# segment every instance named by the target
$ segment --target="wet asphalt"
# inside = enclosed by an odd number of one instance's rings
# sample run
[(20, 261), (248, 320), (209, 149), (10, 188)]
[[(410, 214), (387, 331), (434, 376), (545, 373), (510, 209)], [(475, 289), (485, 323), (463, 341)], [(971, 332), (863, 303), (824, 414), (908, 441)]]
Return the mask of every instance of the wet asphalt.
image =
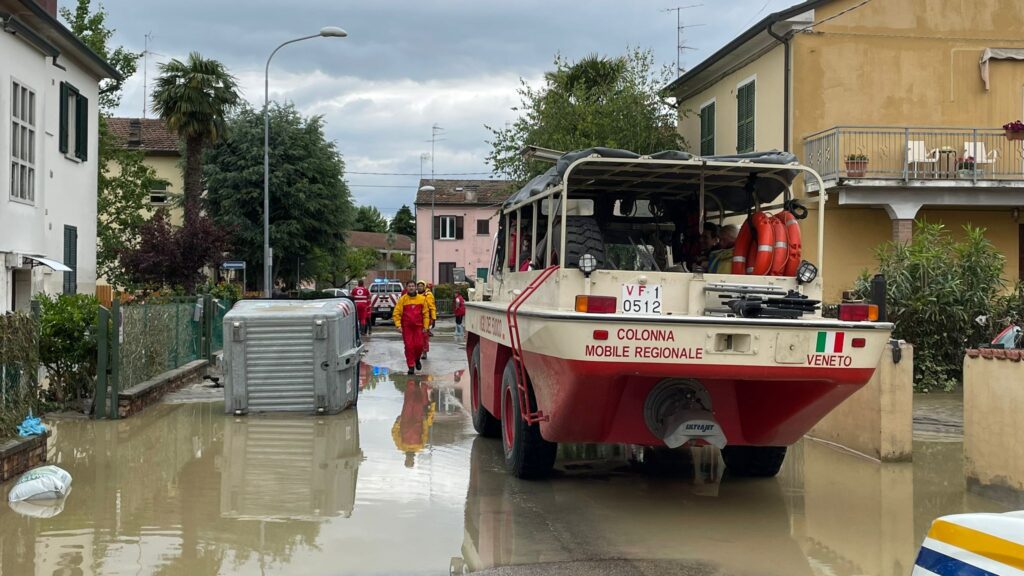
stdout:
[(706, 575), (907, 575), (930, 521), (939, 515), (967, 511), (1002, 511), (1008, 507), (966, 491), (962, 473), (962, 446), (955, 435), (932, 429), (916, 438), (914, 463), (880, 464), (807, 440), (792, 447), (779, 477), (762, 481), (730, 478), (714, 448), (648, 453), (641, 464), (628, 447), (562, 446), (555, 476), (546, 481), (524, 482), (505, 475), (500, 441), (476, 437), (462, 403), (469, 397), (465, 350), (442, 325), (421, 374), (407, 377), (398, 333), (380, 326), (370, 339), (361, 372), (358, 408), (331, 416), (282, 415), (233, 417), (223, 414), (222, 390), (201, 383), (178, 392), (136, 418), (114, 422), (54, 420), (49, 458), (73, 474), (73, 491), (64, 502), (32, 511), (37, 517), (0, 505), (0, 576), (90, 574), (283, 574)]

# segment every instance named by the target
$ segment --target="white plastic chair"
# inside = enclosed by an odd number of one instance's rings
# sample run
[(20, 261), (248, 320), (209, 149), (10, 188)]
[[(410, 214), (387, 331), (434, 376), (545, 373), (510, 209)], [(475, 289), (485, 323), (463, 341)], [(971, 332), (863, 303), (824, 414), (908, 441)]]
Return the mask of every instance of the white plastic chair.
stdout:
[(921, 169), (921, 164), (931, 164), (931, 167), (926, 172), (934, 175), (939, 157), (939, 151), (937, 148), (926, 152), (925, 141), (915, 140), (908, 141), (907, 152), (908, 170), (916, 176)]
[(964, 147), (964, 157), (973, 157), (975, 160), (975, 164), (994, 164), (998, 159), (998, 150), (994, 150), (986, 152), (986, 146), (984, 142), (965, 142)]

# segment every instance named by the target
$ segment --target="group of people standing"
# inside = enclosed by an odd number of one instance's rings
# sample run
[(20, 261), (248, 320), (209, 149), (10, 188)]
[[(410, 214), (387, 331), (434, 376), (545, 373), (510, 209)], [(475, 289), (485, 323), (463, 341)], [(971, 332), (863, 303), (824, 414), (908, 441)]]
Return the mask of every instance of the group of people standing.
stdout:
[[(430, 338), (437, 319), (437, 310), (435, 298), (432, 291), (433, 285), (422, 280), (418, 282), (408, 281), (393, 310), (392, 316), (395, 326), (402, 332), (405, 355), (409, 375), (413, 375), (417, 371), (422, 370), (422, 361), (426, 360), (430, 347)], [(357, 287), (352, 290), (351, 295), (356, 304), (359, 321), (363, 334), (368, 335), (370, 328), (371, 298), (363, 280), (359, 280)], [(464, 337), (463, 321), (465, 314), (465, 300), (461, 294), (455, 291), (453, 311), (456, 324), (456, 340)]]

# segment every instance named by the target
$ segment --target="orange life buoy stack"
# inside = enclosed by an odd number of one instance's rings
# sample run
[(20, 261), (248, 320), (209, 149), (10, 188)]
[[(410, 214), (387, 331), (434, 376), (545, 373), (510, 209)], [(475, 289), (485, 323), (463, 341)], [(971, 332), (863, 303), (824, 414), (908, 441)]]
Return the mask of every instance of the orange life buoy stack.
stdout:
[(795, 216), (787, 209), (776, 215), (771, 215), (761, 211), (753, 213), (742, 226), (736, 240), (733, 251), (732, 274), (785, 276), (794, 277), (801, 261), (802, 246), (799, 224)]

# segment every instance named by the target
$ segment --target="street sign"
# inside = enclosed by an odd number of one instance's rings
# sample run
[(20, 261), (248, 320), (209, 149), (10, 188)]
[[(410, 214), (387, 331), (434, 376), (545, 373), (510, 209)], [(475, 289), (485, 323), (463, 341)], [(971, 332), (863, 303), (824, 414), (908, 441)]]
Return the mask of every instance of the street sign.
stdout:
[(246, 261), (226, 261), (222, 263), (221, 268), (225, 270), (246, 270)]

